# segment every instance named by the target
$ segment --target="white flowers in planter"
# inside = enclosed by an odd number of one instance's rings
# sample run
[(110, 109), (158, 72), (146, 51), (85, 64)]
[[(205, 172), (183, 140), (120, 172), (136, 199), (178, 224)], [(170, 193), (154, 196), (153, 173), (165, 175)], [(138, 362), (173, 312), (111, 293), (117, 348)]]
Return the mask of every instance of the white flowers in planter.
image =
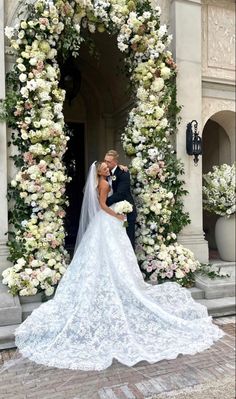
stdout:
[(236, 209), (235, 202), (236, 198), (235, 197), (235, 169), (236, 165), (235, 162), (232, 166), (225, 164), (218, 166), (213, 166), (213, 171), (208, 173), (203, 176), (204, 180), (203, 193), (203, 204), (204, 208), (210, 212), (223, 216), (229, 217), (230, 215), (234, 214)]

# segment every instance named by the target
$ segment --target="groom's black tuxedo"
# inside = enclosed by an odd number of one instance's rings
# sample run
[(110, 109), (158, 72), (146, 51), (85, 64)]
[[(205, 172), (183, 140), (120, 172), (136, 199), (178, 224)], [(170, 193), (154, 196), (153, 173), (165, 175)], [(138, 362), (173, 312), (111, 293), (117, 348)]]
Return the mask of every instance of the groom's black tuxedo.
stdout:
[(126, 200), (133, 205), (133, 211), (127, 215), (128, 226), (126, 230), (132, 245), (134, 249), (135, 243), (135, 222), (137, 214), (134, 201), (130, 191), (130, 175), (128, 171), (126, 172), (121, 170), (118, 165), (112, 177), (112, 184), (113, 194), (109, 197), (108, 197), (106, 202), (108, 206), (109, 206), (120, 201)]

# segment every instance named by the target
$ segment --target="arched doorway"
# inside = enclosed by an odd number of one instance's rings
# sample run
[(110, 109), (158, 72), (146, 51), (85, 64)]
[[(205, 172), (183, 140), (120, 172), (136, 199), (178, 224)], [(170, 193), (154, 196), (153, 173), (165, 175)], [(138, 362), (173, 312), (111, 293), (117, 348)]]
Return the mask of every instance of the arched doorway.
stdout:
[(120, 139), (122, 130), (125, 124), (129, 105), (129, 98), (127, 92), (127, 80), (123, 70), (123, 63), (122, 56), (117, 48), (116, 38), (105, 34), (94, 34), (94, 42), (97, 56), (91, 55), (87, 46), (82, 46), (79, 58), (74, 61), (80, 74), (81, 83), (77, 95), (70, 101), (67, 99), (64, 104), (64, 114), (65, 122), (69, 128), (70, 139), (68, 143), (68, 149), (64, 157), (68, 172), (72, 179), (67, 186), (67, 194), (70, 204), (67, 210), (65, 225), (67, 233), (66, 242), (66, 248), (72, 253), (74, 246), (78, 229), (79, 218), (83, 197), (83, 189), (89, 165), (95, 160), (101, 160), (108, 149), (115, 148), (121, 153), (121, 158), (125, 163), (124, 155), (122, 151)]
[[(213, 115), (206, 123), (203, 130), (203, 157), (202, 164), (203, 174), (204, 174), (210, 171), (214, 165), (231, 164), (235, 159), (235, 149), (234, 145), (235, 141), (234, 118), (233, 112), (229, 111), (220, 111)], [(215, 241), (215, 226), (218, 216), (210, 213), (204, 210), (203, 213), (203, 227), (206, 239), (208, 241), (209, 249), (209, 258), (219, 258)]]

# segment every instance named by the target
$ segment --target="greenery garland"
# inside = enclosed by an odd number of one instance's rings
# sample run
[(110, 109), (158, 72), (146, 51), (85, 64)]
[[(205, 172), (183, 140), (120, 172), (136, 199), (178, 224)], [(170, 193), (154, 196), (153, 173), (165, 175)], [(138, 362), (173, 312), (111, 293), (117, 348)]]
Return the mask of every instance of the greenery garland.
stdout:
[(27, 5), (28, 16), (15, 28), (6, 27), (6, 34), (16, 55), (16, 62), (7, 80), (7, 94), (4, 113), (9, 125), (13, 128), (12, 143), (18, 148), (18, 155), (13, 157), (19, 171), (11, 182), (9, 196), (14, 202), (9, 221), (13, 227), (9, 237), (10, 260), (15, 264), (3, 272), (3, 283), (7, 284), (12, 294), (33, 295), (42, 290), (50, 296), (66, 269), (68, 255), (64, 248), (65, 233), (63, 223), (66, 202), (65, 185), (68, 180), (62, 159), (67, 143), (62, 110), (65, 93), (59, 86), (60, 71), (58, 64), (58, 54), (66, 58), (71, 54), (77, 57), (86, 30), (91, 33), (104, 31), (117, 36), (117, 46), (125, 55), (126, 70), (131, 82), (135, 106), (129, 113), (127, 126), (122, 136), (124, 150), (132, 159), (130, 169), (134, 194), (136, 198), (138, 211), (137, 230), (137, 256), (145, 278), (155, 281), (173, 280), (185, 285), (192, 282), (194, 272), (199, 266), (192, 253), (176, 242), (177, 233), (189, 222), (188, 215), (184, 212), (182, 197), (186, 193), (181, 178), (183, 167), (176, 157), (171, 142), (171, 135), (176, 132), (176, 120), (179, 109), (176, 104), (176, 66), (168, 49), (171, 39), (165, 25), (160, 25), (160, 6), (152, 7), (149, 1), (105, 0), (60, 0), (48, 1), (38, 0), (33, 4)]

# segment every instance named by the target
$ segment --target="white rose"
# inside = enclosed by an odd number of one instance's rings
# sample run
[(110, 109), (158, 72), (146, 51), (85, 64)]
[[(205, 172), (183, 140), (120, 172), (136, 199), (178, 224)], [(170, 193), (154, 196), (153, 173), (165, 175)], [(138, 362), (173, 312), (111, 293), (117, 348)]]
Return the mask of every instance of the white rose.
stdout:
[(18, 264), (14, 265), (14, 271), (18, 272), (19, 271), (22, 269), (22, 266)]
[(59, 269), (59, 272), (62, 274), (64, 274), (66, 270), (67, 269), (63, 266), (62, 265)]
[(27, 140), (28, 138), (28, 134), (24, 132), (24, 134), (23, 132), (21, 136), (23, 140)]
[(27, 27), (27, 22), (26, 21), (22, 21), (20, 25), (22, 29), (26, 29)]
[(17, 182), (14, 180), (11, 181), (11, 186), (14, 187), (18, 186), (17, 185)]
[(27, 75), (23, 73), (22, 72), (19, 76), (19, 80), (22, 82), (25, 82), (27, 79)]
[(167, 126), (168, 122), (169, 121), (165, 118), (163, 118), (160, 122), (158, 126), (159, 129), (163, 129)]
[(21, 72), (25, 72), (26, 70), (26, 68), (24, 64), (20, 63), (17, 65), (17, 67)]
[(51, 296), (54, 292), (54, 287), (50, 287), (52, 286), (48, 287), (45, 291), (45, 295), (47, 296)]
[(20, 289), (19, 294), (21, 296), (25, 296), (29, 295), (29, 294), (26, 288), (25, 288), (21, 290)]
[(48, 52), (47, 57), (47, 58), (51, 59), (55, 58), (55, 57), (57, 54), (57, 50), (56, 49), (52, 49)]
[(29, 94), (29, 92), (27, 88), (26, 87), (22, 87), (20, 90), (20, 92), (23, 98), (28, 98)]
[(50, 267), (55, 265), (56, 264), (56, 260), (54, 259), (50, 259), (48, 262), (48, 266), (50, 266)]
[(36, 121), (34, 122), (33, 123), (34, 127), (36, 128), (40, 128), (40, 122)]
[(35, 66), (37, 63), (37, 58), (35, 57), (31, 58), (29, 61), (30, 65)]
[(156, 78), (153, 83), (152, 82), (151, 88), (153, 91), (158, 92), (162, 90), (164, 86), (164, 80), (161, 78)]
[(26, 262), (24, 258), (20, 258), (17, 260), (17, 264), (21, 266), (23, 266), (27, 263)]
[(175, 273), (176, 277), (176, 278), (180, 279), (184, 277), (185, 275), (185, 273), (180, 269), (176, 269)]
[(5, 27), (5, 34), (9, 40), (10, 39), (11, 39), (14, 34), (14, 28), (10, 27)]
[(31, 195), (32, 202), (33, 201), (37, 200), (38, 196), (37, 194), (35, 194)]
[(164, 68), (161, 68), (161, 75), (163, 78), (164, 79), (168, 79), (170, 76), (171, 72), (170, 68), (166, 67), (162, 67)]
[(18, 34), (18, 38), (21, 39), (23, 39), (25, 35), (25, 34), (24, 30), (21, 30)]
[(24, 271), (28, 274), (30, 275), (32, 273), (32, 269), (30, 268), (25, 268), (25, 270)]
[(80, 25), (79, 24), (75, 24), (74, 26), (78, 34), (80, 34)]

